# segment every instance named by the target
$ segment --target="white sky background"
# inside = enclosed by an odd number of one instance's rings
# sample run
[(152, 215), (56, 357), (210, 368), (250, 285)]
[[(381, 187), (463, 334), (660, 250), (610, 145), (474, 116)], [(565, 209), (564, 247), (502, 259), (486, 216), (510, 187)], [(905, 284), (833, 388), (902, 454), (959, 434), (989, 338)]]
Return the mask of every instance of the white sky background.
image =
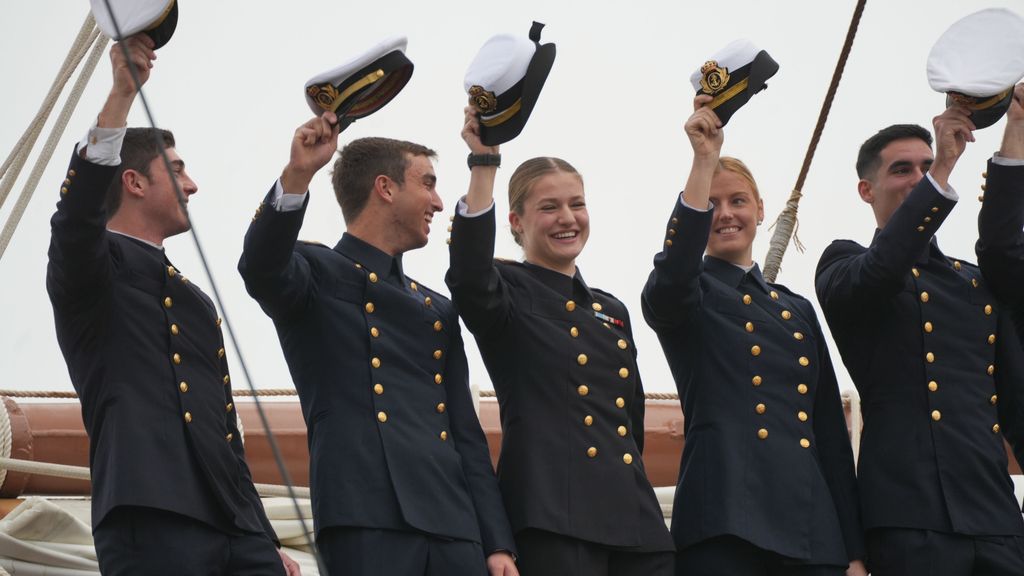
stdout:
[[(730, 40), (747, 36), (782, 65), (778, 74), (727, 126), (724, 153), (742, 158), (752, 169), (764, 197), (767, 218), (755, 243), (755, 258), (763, 262), (773, 222), (794, 185), (854, 9), (854, 0), (671, 2), (520, 1), (512, 3), (389, 1), (362, 3), (331, 1), (251, 2), (182, 0), (176, 36), (160, 52), (146, 92), (160, 126), (172, 129), (200, 193), (190, 201), (190, 211), (257, 387), (292, 387), (273, 325), (246, 293), (235, 268), (252, 212), (286, 164), (292, 130), (311, 116), (302, 96), (304, 81), (393, 34), (407, 34), (415, 73), (405, 90), (382, 111), (347, 128), (341, 142), (368, 135), (409, 139), (439, 151), (438, 175), (445, 211), (436, 217), (429, 246), (405, 256), (406, 272), (445, 294), (443, 275), (448, 266), (445, 226), (469, 180), (461, 137), (464, 70), (484, 41), (499, 31), (526, 35), (533, 19), (547, 23), (542, 42), (556, 42), (559, 55), (524, 134), (504, 147), (496, 194), (499, 216), (507, 214), (507, 180), (518, 163), (537, 155), (561, 156), (575, 165), (584, 176), (592, 227), (589, 243), (578, 263), (588, 283), (615, 294), (630, 307), (646, 390), (675, 391), (656, 336), (642, 321), (638, 297), (664, 237), (666, 220), (688, 173), (692, 153), (681, 128), (691, 109), (690, 73)], [(834, 237), (869, 242), (875, 225), (870, 208), (857, 197), (854, 162), (860, 142), (891, 123), (919, 123), (929, 128), (945, 99), (928, 88), (924, 62), (933, 43), (951, 22), (977, 9), (1001, 5), (1024, 13), (1024, 0), (981, 2), (977, 0), (870, 0), (804, 190), (799, 231), (807, 253), (789, 249), (778, 281), (813, 300), (813, 271), (822, 251)], [(89, 127), (110, 87), (109, 60), (104, 56), (0, 265), (2, 389), (72, 389), (54, 334), (52, 315), (44, 284), (49, 223), (72, 146)], [(5, 158), (38, 109), (89, 8), (84, 0), (7, 1), (0, 21), (0, 155)], [(980, 176), (987, 158), (998, 148), (1005, 120), (978, 133), (950, 180), (962, 199), (938, 235), (947, 254), (973, 261)], [(312, 197), (300, 237), (334, 245), (344, 229), (326, 169), (312, 182)], [(211, 293), (190, 236), (183, 234), (165, 243), (172, 262)], [(466, 337), (472, 380), (485, 389), (492, 387), (471, 337)], [(497, 256), (521, 258), (505, 226), (499, 227)], [(5, 220), (30, 168), (26, 169), (0, 214)], [(238, 388), (243, 386), (236, 351), (228, 349)], [(148, 124), (137, 101), (130, 124)], [(843, 386), (850, 383), (833, 346), (833, 356)]]

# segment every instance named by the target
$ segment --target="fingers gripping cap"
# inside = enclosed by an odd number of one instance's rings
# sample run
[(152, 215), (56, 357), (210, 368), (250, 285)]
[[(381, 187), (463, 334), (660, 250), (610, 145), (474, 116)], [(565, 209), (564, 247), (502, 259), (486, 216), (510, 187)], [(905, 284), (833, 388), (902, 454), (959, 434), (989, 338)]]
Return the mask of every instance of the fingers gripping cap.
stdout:
[(145, 33), (153, 39), (155, 48), (159, 48), (168, 42), (175, 30), (178, 18), (178, 0), (90, 0), (93, 17), (101, 31), (110, 38), (119, 41), (141, 32)]
[(724, 126), (735, 112), (749, 101), (752, 96), (767, 87), (766, 81), (777, 73), (779, 66), (766, 51), (758, 49), (750, 40), (739, 39), (732, 42), (714, 55), (692, 74), (690, 80), (698, 95), (703, 94), (711, 95), (713, 99), (709, 105), (716, 113)]

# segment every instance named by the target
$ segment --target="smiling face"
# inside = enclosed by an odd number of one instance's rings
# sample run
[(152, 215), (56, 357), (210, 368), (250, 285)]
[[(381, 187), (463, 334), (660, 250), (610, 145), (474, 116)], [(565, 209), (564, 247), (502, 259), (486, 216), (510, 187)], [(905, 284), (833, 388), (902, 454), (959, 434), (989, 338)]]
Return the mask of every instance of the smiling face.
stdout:
[(930, 145), (919, 138), (903, 138), (889, 143), (879, 153), (879, 166), (873, 175), (869, 175), (858, 182), (858, 190), (863, 200), (871, 205), (879, 228), (884, 227), (893, 214), (928, 171), (934, 158)]
[(510, 212), (509, 221), (512, 229), (521, 241), (527, 261), (569, 275), (575, 274), (575, 259), (582, 251), (589, 236), (589, 215), (587, 210), (582, 181), (578, 174), (556, 169), (547, 173), (536, 180), (524, 199), (520, 210)]
[[(138, 172), (138, 184), (143, 187), (141, 204), (147, 225), (153, 230), (160, 230), (162, 238), (167, 238), (189, 230), (188, 218), (176, 194), (175, 186), (168, 174), (163, 158), (158, 156), (149, 163), (148, 176)], [(198, 187), (185, 170), (185, 164), (174, 148), (167, 148), (166, 152), (172, 168), (171, 175), (184, 196), (186, 205), (191, 195), (198, 191)]]
[(392, 181), (394, 198), (392, 208), (392, 220), (393, 232), (400, 252), (421, 248), (427, 244), (430, 227), (434, 213), (443, 210), (443, 204), (436, 190), (437, 179), (432, 161), (427, 156), (407, 154), (407, 165), (402, 185)]
[(757, 225), (764, 217), (763, 203), (748, 180), (739, 174), (728, 169), (721, 169), (714, 176), (711, 187), (710, 200), (714, 208), (712, 226), (707, 247), (707, 254), (738, 265), (749, 266), (752, 262), (752, 244), (756, 234)]

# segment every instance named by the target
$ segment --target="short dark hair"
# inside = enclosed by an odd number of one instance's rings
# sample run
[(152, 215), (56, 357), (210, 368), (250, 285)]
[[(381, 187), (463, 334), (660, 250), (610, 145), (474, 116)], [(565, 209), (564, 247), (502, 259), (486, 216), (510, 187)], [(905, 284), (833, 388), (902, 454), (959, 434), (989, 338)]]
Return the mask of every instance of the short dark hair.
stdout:
[(376, 178), (382, 174), (399, 184), (404, 184), (404, 176), (409, 164), (407, 156), (424, 156), (433, 160), (437, 155), (435, 151), (419, 144), (405, 141), (376, 137), (355, 139), (344, 147), (333, 165), (332, 182), (336, 197), (346, 223), (352, 222), (361, 214), (367, 203)]
[(134, 170), (150, 178), (149, 168), (152, 161), (160, 155), (161, 148), (160, 141), (164, 149), (175, 147), (174, 135), (168, 130), (153, 128), (128, 128), (124, 138), (120, 153), (121, 162), (107, 191), (104, 207), (109, 220), (121, 207), (123, 190), (121, 179), (125, 170)]
[(861, 146), (858, 155), (856, 166), (858, 177), (862, 179), (868, 179), (878, 170), (881, 160), (880, 155), (882, 150), (893, 141), (907, 139), (919, 139), (923, 141), (930, 147), (933, 141), (930, 132), (921, 126), (912, 124), (897, 124), (884, 128), (864, 142)]

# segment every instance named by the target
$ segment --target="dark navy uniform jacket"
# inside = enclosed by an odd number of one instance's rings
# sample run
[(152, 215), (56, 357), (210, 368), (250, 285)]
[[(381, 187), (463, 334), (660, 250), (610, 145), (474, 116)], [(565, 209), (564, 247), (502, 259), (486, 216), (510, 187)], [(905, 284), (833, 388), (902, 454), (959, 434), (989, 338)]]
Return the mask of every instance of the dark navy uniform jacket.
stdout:
[(633, 547), (635, 551), (670, 551), (674, 548), (642, 462), (644, 423), (644, 393), (637, 366), (629, 315), (624, 305), (610, 294), (588, 287), (578, 272), (572, 277), (527, 263), (494, 261), (495, 221), (494, 210), (474, 218), (455, 216), (450, 246), (451, 266), (446, 279), (464, 321), (476, 339), (499, 399), (503, 436), (498, 474), (513, 529), (535, 528), (603, 545)]
[(474, 410), (457, 313), (449, 300), (404, 276), (400, 258), (395, 258), (346, 233), (334, 248), (295, 242), (306, 209), (282, 212), (261, 205), (246, 236), (240, 269), (248, 290), (274, 322), (301, 403), (308, 431), (313, 509), (317, 530), (342, 526), (415, 531), (481, 543), (485, 553), (515, 550), (485, 438)]
[(1024, 167), (1001, 165), (990, 161), (987, 170), (983, 175), (986, 180), (984, 200), (979, 215), (979, 240), (976, 247), (981, 270), (996, 297), (1012, 308), (1019, 334), (1024, 334), (1024, 230)]
[(812, 304), (784, 287), (766, 283), (756, 265), (749, 273), (726, 261), (703, 256), (714, 213), (694, 210), (676, 200), (663, 251), (658, 254), (642, 297), (644, 317), (658, 335), (675, 380), (685, 416), (685, 445), (674, 505), (672, 532), (680, 548), (723, 534), (735, 535), (761, 548), (810, 564), (846, 565), (864, 554), (852, 453), (836, 377)]
[(175, 512), (229, 531), (264, 532), (276, 540), (252, 482), (236, 421), (219, 317), (209, 298), (168, 262), (162, 250), (105, 229), (107, 217), (102, 203), (117, 167), (96, 165), (74, 154), (72, 159), (52, 223), (46, 286), (54, 309), (57, 337), (74, 386), (81, 399), (83, 419), (90, 439), (93, 526), (99, 525), (110, 510), (121, 505), (144, 506)]
[(817, 268), (816, 289), (825, 315), (846, 366), (861, 395), (864, 423), (858, 469), (865, 528), (915, 528), (970, 535), (1021, 535), (1024, 527), (1008, 472), (1004, 436), (1016, 447), (1021, 443), (1021, 404), (1013, 399), (1024, 380), (1019, 340), (1008, 315), (999, 310), (977, 267), (945, 256), (931, 238), (956, 203), (940, 194), (927, 177), (922, 179), (867, 248), (848, 240), (835, 241), (824, 252)]

